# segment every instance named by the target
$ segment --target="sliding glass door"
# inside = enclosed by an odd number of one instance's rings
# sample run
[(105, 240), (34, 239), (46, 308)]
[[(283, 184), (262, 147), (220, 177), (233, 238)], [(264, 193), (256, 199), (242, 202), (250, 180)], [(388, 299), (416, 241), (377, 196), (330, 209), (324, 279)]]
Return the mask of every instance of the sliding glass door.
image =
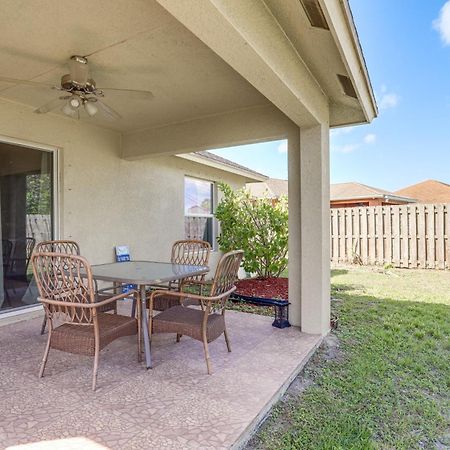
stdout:
[(30, 262), (30, 258), (36, 243), (53, 238), (54, 222), (54, 152), (0, 142), (0, 235), (1, 239), (0, 258), (2, 264), (0, 268), (0, 312), (33, 305), (37, 302), (36, 290), (32, 281), (32, 270)]

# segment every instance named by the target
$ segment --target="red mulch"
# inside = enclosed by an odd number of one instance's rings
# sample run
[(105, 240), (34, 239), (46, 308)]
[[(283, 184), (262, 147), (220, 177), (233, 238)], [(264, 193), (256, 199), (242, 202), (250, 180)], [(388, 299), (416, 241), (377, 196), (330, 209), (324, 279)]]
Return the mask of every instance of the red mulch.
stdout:
[(263, 298), (288, 300), (288, 278), (283, 278), (257, 278), (240, 280), (236, 283), (237, 289), (235, 293), (240, 295), (258, 297)]

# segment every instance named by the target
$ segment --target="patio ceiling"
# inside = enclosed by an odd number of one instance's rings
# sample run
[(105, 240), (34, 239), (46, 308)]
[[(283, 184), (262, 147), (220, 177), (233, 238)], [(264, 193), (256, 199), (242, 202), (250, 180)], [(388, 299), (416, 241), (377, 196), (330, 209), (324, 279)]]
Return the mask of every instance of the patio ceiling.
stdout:
[[(65, 64), (72, 54), (88, 55), (93, 76), (99, 86), (151, 90), (154, 94), (154, 100), (131, 99), (122, 94), (108, 94), (104, 100), (124, 117), (118, 122), (103, 120), (100, 115), (87, 119), (90, 123), (126, 134), (207, 118), (238, 112), (269, 111), (269, 122), (273, 121), (273, 104), (299, 126), (308, 126), (328, 119), (328, 105), (331, 126), (370, 121), (377, 112), (365, 69), (361, 65), (362, 57), (355, 58), (353, 25), (348, 23), (347, 3), (319, 1), (331, 30), (312, 27), (299, 0), (269, 1), (257, 3), (221, 0), (195, 0), (174, 2), (165, 0), (130, 0), (112, 3), (106, 0), (48, 0), (44, 2), (26, 1), (4, 0), (0, 17), (1, 57), (0, 76), (47, 82), (58, 84), (62, 74), (67, 73)], [(0, 97), (35, 108), (57, 96), (55, 91), (0, 83)], [(337, 75), (347, 75), (355, 87), (358, 99), (345, 95)], [(211, 123), (200, 123), (203, 129)]]
[[(93, 55), (88, 57), (93, 77), (99, 86), (149, 90), (153, 92), (154, 100), (129, 99), (127, 95), (110, 93), (105, 98), (105, 102), (122, 114), (123, 119), (115, 122), (102, 119), (100, 115), (86, 120), (101, 126), (123, 132), (183, 121), (189, 118), (214, 114), (268, 103), (267, 99), (239, 75), (211, 50), (154, 1), (130, 0), (122, 2), (79, 0), (48, 0), (44, 2), (24, 1), (19, 7), (16, 0), (2, 1), (2, 13), (0, 17), (1, 43), (0, 50), (0, 76), (59, 84), (61, 75), (68, 72), (66, 64), (72, 54)], [(1, 97), (35, 107), (47, 102), (58, 96), (58, 92), (22, 85), (13, 87), (9, 84), (0, 83)]]

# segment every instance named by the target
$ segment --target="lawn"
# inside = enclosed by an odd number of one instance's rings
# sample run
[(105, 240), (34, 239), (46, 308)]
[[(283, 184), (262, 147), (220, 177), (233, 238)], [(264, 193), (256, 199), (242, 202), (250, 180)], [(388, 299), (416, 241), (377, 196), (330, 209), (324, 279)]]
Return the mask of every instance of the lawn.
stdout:
[(332, 310), (339, 318), (339, 328), (331, 333), (249, 444), (248, 449), (408, 449), (417, 448), (450, 449), (450, 272), (345, 267), (332, 270)]

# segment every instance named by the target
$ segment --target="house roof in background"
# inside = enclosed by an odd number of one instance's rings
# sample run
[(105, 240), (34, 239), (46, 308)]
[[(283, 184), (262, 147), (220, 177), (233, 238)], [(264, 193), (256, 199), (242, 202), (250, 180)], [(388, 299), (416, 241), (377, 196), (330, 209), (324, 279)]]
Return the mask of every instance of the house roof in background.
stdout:
[[(350, 182), (346, 183), (330, 184), (330, 201), (338, 201), (358, 199), (368, 199), (381, 198), (392, 201), (393, 200), (404, 203), (415, 202), (414, 198), (404, 196), (378, 188), (355, 182)], [(261, 197), (266, 196), (270, 198), (278, 198), (283, 195), (288, 196), (288, 180), (269, 178), (263, 182), (257, 183), (248, 183), (247, 187), (253, 197)]]
[(269, 178), (263, 182), (257, 183), (248, 183), (247, 188), (250, 192), (250, 194), (254, 197), (260, 198), (265, 196), (269, 198), (277, 198), (288, 195), (288, 181), (283, 179)]
[(330, 201), (338, 201), (358, 199), (368, 199), (383, 198), (389, 200), (394, 200), (405, 203), (414, 202), (414, 199), (406, 196), (401, 196), (383, 189), (378, 188), (355, 182), (350, 182), (346, 183), (341, 183), (331, 184), (330, 189)]
[(345, 183), (330, 184), (330, 196), (331, 200), (346, 200), (356, 198), (376, 198), (383, 197), (387, 195), (393, 195), (389, 191), (370, 186), (355, 182), (349, 182)]
[(450, 203), (450, 185), (436, 180), (425, 180), (425, 181), (403, 188), (394, 193), (398, 195), (414, 197), (419, 203)]
[(266, 175), (260, 173), (222, 157), (216, 155), (207, 151), (202, 151), (193, 153), (175, 155), (178, 157), (222, 170), (244, 177), (247, 182), (257, 182), (257, 184), (268, 179)]

